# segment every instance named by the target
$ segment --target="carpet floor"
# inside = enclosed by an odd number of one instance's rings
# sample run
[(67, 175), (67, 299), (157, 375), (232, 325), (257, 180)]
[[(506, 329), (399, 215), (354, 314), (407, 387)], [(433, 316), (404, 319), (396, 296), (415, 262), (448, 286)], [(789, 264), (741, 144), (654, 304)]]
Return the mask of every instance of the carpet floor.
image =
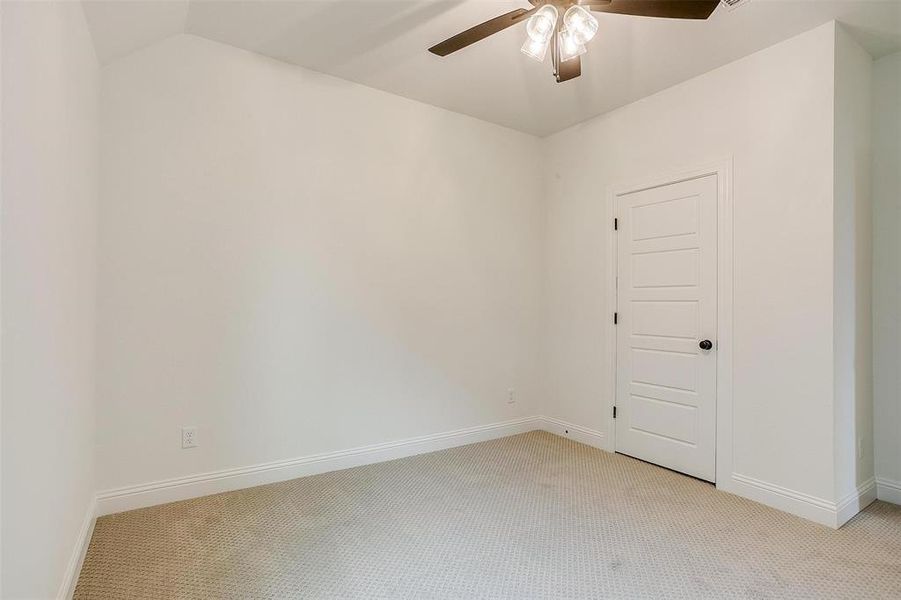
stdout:
[(833, 530), (714, 489), (711, 485), (624, 456), (609, 454), (545, 432), (533, 432), (428, 454), (102, 517), (98, 519), (75, 593), (75, 599), (168, 598), (832, 598), (901, 598), (901, 507), (877, 501), (841, 529)]

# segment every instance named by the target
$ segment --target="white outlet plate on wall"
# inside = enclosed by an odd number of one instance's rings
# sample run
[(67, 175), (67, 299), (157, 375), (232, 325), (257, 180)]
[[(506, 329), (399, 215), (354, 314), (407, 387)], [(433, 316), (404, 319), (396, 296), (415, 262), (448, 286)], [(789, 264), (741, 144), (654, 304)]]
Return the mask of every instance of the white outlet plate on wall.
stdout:
[(181, 432), (182, 434), (182, 448), (184, 449), (198, 447), (197, 432), (197, 426), (187, 426), (182, 428)]

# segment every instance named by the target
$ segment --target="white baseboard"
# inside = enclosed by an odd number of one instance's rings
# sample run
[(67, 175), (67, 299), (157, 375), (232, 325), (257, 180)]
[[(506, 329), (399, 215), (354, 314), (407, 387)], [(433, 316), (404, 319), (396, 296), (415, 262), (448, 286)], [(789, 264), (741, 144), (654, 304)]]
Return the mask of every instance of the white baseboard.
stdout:
[(885, 478), (878, 477), (876, 480), (876, 494), (878, 499), (884, 501), (896, 504), (901, 504), (901, 482), (895, 481)]
[(58, 600), (68, 600), (72, 598), (91, 538), (96, 520), (97, 501), (93, 497), (90, 502), (76, 540), (59, 589), (57, 595)]
[(871, 478), (858, 486), (856, 490), (838, 502), (836, 506), (836, 527), (840, 527), (843, 525), (874, 501), (876, 500), (877, 492), (876, 482), (875, 478)]
[(731, 480), (724, 485), (718, 482), (717, 488), (744, 497), (788, 513), (834, 528), (838, 528), (876, 499), (876, 486), (874, 478), (862, 484), (853, 492), (838, 502), (834, 502), (739, 474), (733, 473)]
[(731, 482), (717, 482), (718, 488), (772, 507), (830, 527), (835, 527), (836, 519), (835, 504), (829, 501), (740, 474), (732, 473)]
[(578, 442), (606, 451), (613, 451), (608, 446), (608, 441), (604, 432), (601, 432), (567, 422), (553, 417), (543, 416), (537, 418), (541, 423), (540, 429), (564, 437), (570, 438)]
[[(338, 451), (237, 468), (204, 473), (104, 491), (97, 494), (96, 512), (98, 516), (239, 489), (420, 454), (536, 430), (544, 430), (607, 451), (614, 451), (609, 446), (613, 441), (604, 433), (548, 416), (530, 416), (503, 422)], [(716, 483), (719, 489), (742, 496), (780, 510), (835, 528), (840, 526), (876, 498), (877, 490), (880, 498), (896, 502), (901, 501), (901, 484), (881, 479), (868, 481), (847, 497), (838, 502), (829, 501), (740, 474), (734, 474), (727, 480)], [(89, 522), (83, 534), (90, 540)]]
[(400, 458), (493, 439), (544, 428), (544, 419), (540, 417), (525, 417), (503, 422), (338, 451), (170, 479), (104, 491), (97, 494), (97, 512), (98, 516), (245, 488)]

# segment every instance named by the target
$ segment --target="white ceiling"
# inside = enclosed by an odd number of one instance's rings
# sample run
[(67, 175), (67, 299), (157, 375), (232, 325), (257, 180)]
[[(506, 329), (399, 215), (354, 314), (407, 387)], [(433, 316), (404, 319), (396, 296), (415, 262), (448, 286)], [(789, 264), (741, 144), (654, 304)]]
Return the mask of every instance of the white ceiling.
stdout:
[(443, 59), (428, 53), (425, 49), (464, 29), (517, 7), (529, 7), (527, 0), (225, 0), (85, 0), (85, 11), (101, 63), (107, 63), (171, 35), (187, 32), (519, 130), (543, 136), (648, 95), (834, 19), (842, 22), (875, 57), (901, 49), (901, 0), (751, 0), (733, 11), (721, 5), (708, 21), (684, 21), (597, 14), (601, 29), (583, 59), (582, 77), (562, 84), (554, 82), (549, 64), (538, 64), (518, 52), (524, 37), (524, 25), (520, 24)]

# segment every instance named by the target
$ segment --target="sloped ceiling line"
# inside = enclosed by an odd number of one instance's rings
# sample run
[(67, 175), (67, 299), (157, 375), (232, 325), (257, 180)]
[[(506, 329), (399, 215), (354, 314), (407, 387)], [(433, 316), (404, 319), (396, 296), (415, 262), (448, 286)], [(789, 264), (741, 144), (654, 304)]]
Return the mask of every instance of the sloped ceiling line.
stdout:
[(901, 49), (901, 0), (748, 0), (734, 11), (720, 6), (708, 21), (682, 21), (598, 13), (600, 29), (582, 63), (582, 77), (558, 85), (549, 74), (550, 66), (526, 59), (519, 51), (525, 34), (523, 26), (512, 27), (442, 59), (427, 52), (427, 48), (475, 24), (530, 3), (521, 0), (83, 0), (85, 13), (101, 63), (107, 64), (168, 37), (185, 32), (542, 137), (677, 84), (832, 20), (838, 20), (875, 57)]

